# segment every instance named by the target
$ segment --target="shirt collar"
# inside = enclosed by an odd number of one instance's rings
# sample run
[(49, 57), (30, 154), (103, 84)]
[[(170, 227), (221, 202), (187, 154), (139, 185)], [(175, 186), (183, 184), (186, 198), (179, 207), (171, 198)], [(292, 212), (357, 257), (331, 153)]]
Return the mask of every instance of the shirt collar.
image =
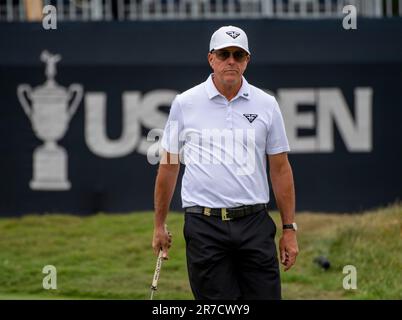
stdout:
[[(209, 99), (213, 99), (215, 97), (219, 95), (222, 96), (220, 92), (217, 89), (212, 79), (212, 74), (210, 74), (210, 75), (206, 81), (205, 86), (207, 93)], [(240, 97), (244, 98), (248, 100), (250, 99), (250, 86), (246, 79), (242, 75), (242, 85), (239, 91), (235, 97), (231, 100), (234, 100)]]
[(238, 98), (236, 97), (241, 97), (246, 99), (249, 100), (250, 98), (250, 86), (246, 79), (242, 75), (242, 85), (238, 93), (234, 99)]

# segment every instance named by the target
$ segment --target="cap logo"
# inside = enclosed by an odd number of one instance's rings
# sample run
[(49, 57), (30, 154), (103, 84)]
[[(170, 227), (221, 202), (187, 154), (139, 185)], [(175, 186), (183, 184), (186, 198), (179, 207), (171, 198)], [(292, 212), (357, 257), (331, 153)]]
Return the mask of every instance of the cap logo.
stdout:
[(256, 114), (243, 114), (243, 117), (244, 115), (251, 124), (258, 116), (257, 114)]
[(233, 38), (234, 39), (236, 39), (240, 34), (239, 32), (233, 31), (229, 31), (225, 33), (227, 34)]

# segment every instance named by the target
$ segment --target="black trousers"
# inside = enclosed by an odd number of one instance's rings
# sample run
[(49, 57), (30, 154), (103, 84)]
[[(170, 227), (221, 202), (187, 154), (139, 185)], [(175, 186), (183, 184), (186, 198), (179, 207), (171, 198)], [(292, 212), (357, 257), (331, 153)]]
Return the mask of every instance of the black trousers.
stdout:
[(186, 242), (186, 252), (189, 280), (194, 297), (198, 300), (239, 300), (281, 299), (281, 291), (279, 265), (274, 237), (276, 232), (276, 227), (267, 210), (263, 210), (239, 219), (228, 221), (223, 221), (218, 217), (185, 213), (184, 235)]

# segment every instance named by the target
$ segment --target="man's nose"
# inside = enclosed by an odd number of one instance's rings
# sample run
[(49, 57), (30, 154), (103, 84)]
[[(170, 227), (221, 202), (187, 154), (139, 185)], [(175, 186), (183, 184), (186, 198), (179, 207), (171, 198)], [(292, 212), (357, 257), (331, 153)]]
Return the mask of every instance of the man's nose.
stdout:
[(230, 54), (230, 55), (228, 59), (228, 64), (232, 65), (235, 64), (236, 60), (234, 58), (233, 54)]

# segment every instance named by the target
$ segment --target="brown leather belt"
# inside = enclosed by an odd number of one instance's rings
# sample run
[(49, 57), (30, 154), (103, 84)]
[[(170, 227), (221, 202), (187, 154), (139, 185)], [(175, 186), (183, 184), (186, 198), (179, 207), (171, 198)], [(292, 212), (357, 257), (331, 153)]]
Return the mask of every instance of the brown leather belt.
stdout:
[(186, 207), (185, 209), (185, 213), (192, 214), (202, 214), (206, 216), (213, 216), (220, 217), (223, 221), (227, 221), (236, 219), (257, 213), (267, 208), (267, 204), (258, 204), (254, 205), (245, 205), (237, 207), (229, 208), (210, 208), (198, 206)]

